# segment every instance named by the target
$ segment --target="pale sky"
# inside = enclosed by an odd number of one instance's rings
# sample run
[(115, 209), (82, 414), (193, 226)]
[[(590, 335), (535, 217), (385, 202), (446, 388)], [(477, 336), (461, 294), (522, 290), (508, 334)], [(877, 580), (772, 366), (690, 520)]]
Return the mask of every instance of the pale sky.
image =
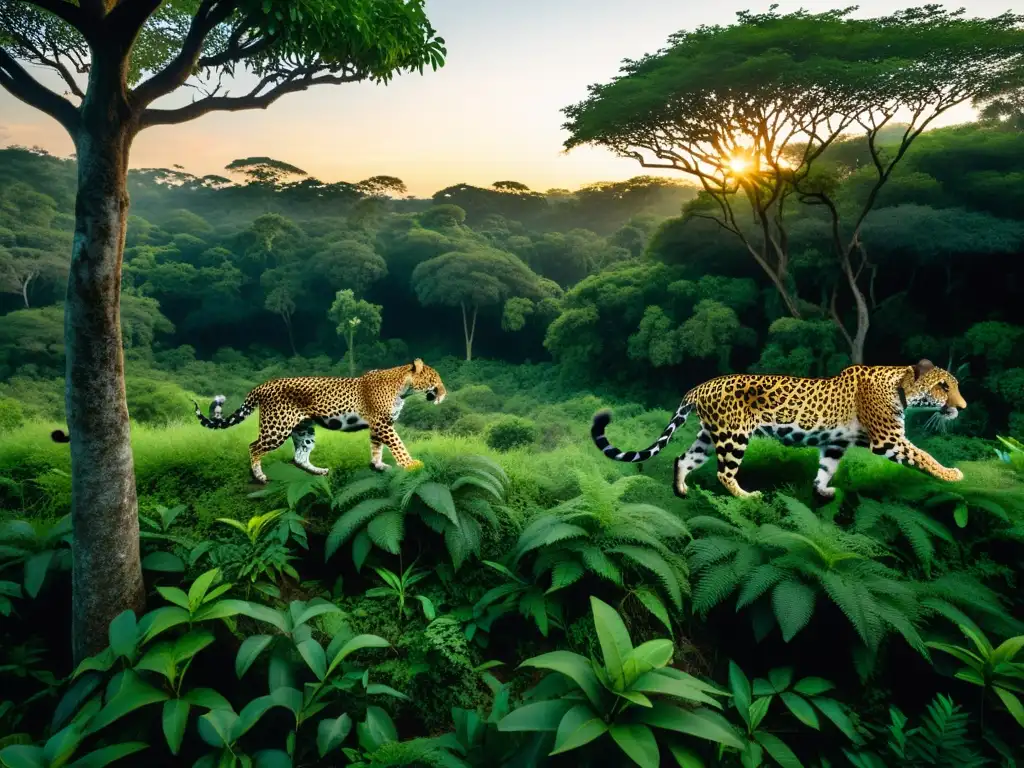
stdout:
[[(459, 181), (484, 187), (504, 178), (520, 181), (536, 190), (623, 179), (646, 172), (636, 163), (599, 149), (580, 148), (563, 155), (562, 107), (585, 99), (587, 84), (609, 81), (624, 58), (638, 58), (663, 46), (671, 33), (705, 24), (730, 24), (739, 10), (765, 11), (770, 3), (729, 0), (428, 0), (428, 15), (448, 46), (447, 64), (441, 71), (398, 76), (387, 87), (362, 84), (320, 87), (283, 97), (267, 110), (211, 114), (189, 124), (145, 130), (134, 144), (131, 167), (168, 167), (178, 163), (197, 175), (220, 173), (233, 158), (269, 155), (298, 166), (324, 181), (356, 181), (379, 173), (403, 178), (412, 194), (423, 197)], [(0, 144), (38, 145), (59, 156), (72, 153), (71, 140), (55, 122), (0, 91)], [(1024, 0), (975, 0), (964, 3), (969, 16), (992, 16), (1009, 10), (1024, 11)], [(803, 8), (814, 13), (846, 6), (848, 1), (779, 0), (780, 13)], [(857, 15), (883, 15), (903, 6), (881, 0), (864, 0)], [(945, 116), (942, 125), (971, 119), (971, 109), (965, 107)], [(56, 88), (55, 77), (37, 70), (40, 79)], [(191, 98), (185, 91), (178, 104)]]

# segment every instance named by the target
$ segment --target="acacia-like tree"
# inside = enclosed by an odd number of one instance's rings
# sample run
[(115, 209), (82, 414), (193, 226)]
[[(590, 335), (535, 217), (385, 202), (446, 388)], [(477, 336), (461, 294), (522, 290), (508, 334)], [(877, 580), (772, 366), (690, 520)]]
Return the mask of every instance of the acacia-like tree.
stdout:
[[(144, 128), (179, 124), (212, 112), (266, 108), (282, 96), (320, 85), (365, 81), (386, 82), (397, 72), (441, 67), (446, 50), (427, 19), (423, 0), (121, 0), (0, 0), (0, 85), (17, 98), (55, 118), (73, 138), (78, 166), (75, 234), (66, 304), (67, 418), (71, 437), (73, 538), (75, 547), (73, 628), (75, 657), (80, 659), (106, 645), (108, 621), (126, 608), (142, 609), (144, 594), (138, 551), (137, 505), (124, 384), (119, 309), (121, 267), (128, 207), (126, 179), (131, 143)], [(67, 96), (48, 89), (24, 65), (44, 66), (59, 75)], [(199, 98), (162, 100), (188, 84)]]
[(227, 171), (241, 175), (249, 184), (276, 187), (286, 181), (295, 177), (305, 177), (309, 174), (302, 169), (288, 163), (268, 157), (259, 157), (241, 158), (234, 160), (225, 167)]
[[(637, 61), (626, 61), (618, 78), (607, 84), (592, 86), (587, 100), (566, 108), (567, 149), (584, 144), (602, 145), (647, 167), (679, 170), (700, 183), (701, 195), (689, 214), (710, 218), (737, 237), (775, 286), (789, 313), (799, 318), (803, 310), (791, 277), (786, 211), (789, 200), (823, 206), (831, 223), (829, 242), (839, 273), (853, 300), (856, 329), (848, 331), (834, 300), (831, 309), (849, 344), (853, 361), (862, 362), (870, 312), (861, 285), (864, 255), (858, 234), (880, 193), (916, 138), (940, 116), (965, 101), (985, 102), (1019, 92), (1024, 83), (1024, 17), (1007, 13), (990, 19), (969, 19), (932, 5), (878, 18), (853, 19), (849, 9), (813, 14), (802, 11), (784, 15), (740, 13), (738, 23), (727, 27), (713, 26), (671, 36), (668, 48)], [(872, 179), (862, 198), (840, 207), (835, 196), (841, 181), (855, 169), (829, 161), (828, 148), (853, 131), (866, 138)], [(907, 121), (890, 145), (879, 140), (898, 119)]]
[(450, 252), (424, 262), (417, 266), (412, 274), (412, 285), (421, 303), (426, 306), (436, 305), (460, 308), (461, 312), (467, 362), (472, 360), (472, 350), (479, 308), (500, 306), (513, 297), (540, 299), (561, 294), (558, 284), (537, 275), (520, 259), (515, 255), (491, 248), (479, 248), (471, 250)]

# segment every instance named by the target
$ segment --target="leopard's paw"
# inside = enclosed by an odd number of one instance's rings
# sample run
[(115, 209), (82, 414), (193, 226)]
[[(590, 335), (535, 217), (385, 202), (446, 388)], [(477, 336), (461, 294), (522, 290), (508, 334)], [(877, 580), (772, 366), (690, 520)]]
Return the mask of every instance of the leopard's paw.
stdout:
[(424, 466), (423, 462), (419, 460), (412, 460), (403, 468), (407, 471), (413, 471), (418, 470), (423, 468)]
[(958, 468), (952, 468), (947, 471), (945, 479), (950, 482), (957, 482), (962, 481), (964, 476), (962, 471)]

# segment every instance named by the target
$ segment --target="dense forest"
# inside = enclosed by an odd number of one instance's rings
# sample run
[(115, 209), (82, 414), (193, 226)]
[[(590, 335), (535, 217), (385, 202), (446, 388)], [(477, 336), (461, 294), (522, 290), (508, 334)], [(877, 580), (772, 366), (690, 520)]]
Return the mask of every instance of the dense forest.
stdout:
[[(596, 143), (637, 165), (680, 172), (536, 192), (512, 177), (483, 187), (458, 182), (419, 200), (394, 176), (326, 183), (278, 156), (234, 158), (220, 175), (194, 176), (181, 167), (125, 170), (130, 205), (120, 264), (119, 306), (134, 499), (120, 502), (140, 531), (95, 532), (97, 516), (83, 501), (91, 457), (50, 439), (52, 430), (91, 428), (76, 398), (87, 336), (77, 327), (86, 263), (82, 159), (14, 145), (0, 150), (0, 765), (393, 766), (618, 766), (872, 768), (1024, 765), (1024, 312), (1024, 75), (1024, 19), (971, 20), (934, 9), (856, 23), (845, 13), (740, 15), (737, 24), (680, 34), (566, 111), (567, 147)], [(908, 366), (924, 358), (951, 372), (969, 406), (949, 421), (924, 408), (905, 411), (907, 437), (964, 478), (949, 484), (856, 447), (841, 460), (832, 500), (814, 495), (818, 451), (755, 437), (740, 471), (743, 487), (763, 495), (734, 499), (718, 483), (713, 461), (691, 474), (686, 498), (674, 495), (671, 457), (635, 466), (608, 461), (590, 440), (593, 414), (611, 408), (613, 443), (640, 450), (660, 434), (685, 391), (720, 374), (743, 372), (829, 378), (853, 363)], [(313, 462), (332, 471), (322, 478), (293, 467), (290, 443), (266, 458), (267, 487), (252, 485), (246, 447), (259, 430), (256, 416), (231, 430), (204, 431), (193, 414), (221, 394), (230, 413), (254, 386), (277, 376), (357, 376), (421, 359), (438, 371), (448, 392), (440, 406), (410, 395), (395, 427), (423, 469), (371, 471), (367, 435), (319, 432)], [(107, 632), (82, 638), (86, 578), (112, 581), (106, 594), (119, 595), (126, 537), (137, 547), (145, 594), (110, 606)], [(18, 17), (0, 0), (0, 41), (31, 61), (34, 17)], [(967, 99), (980, 107), (976, 121), (939, 128), (928, 121)], [(244, 12), (223, 45), (259, 45)], [(692, 421), (672, 443), (682, 453), (698, 433)], [(868, 45), (899, 52), (856, 65)], [(804, 131), (775, 136), (783, 112)], [(319, 30), (296, 46), (325, 46)], [(220, 5), (182, 10), (186, 21)], [(737, 124), (754, 144), (736, 144)]]

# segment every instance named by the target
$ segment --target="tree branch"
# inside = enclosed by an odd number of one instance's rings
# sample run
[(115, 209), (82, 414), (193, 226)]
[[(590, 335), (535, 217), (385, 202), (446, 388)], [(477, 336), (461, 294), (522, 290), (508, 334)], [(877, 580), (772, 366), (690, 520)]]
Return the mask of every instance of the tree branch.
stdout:
[(81, 7), (72, 4), (63, 0), (22, 0), (28, 3), (48, 12), (62, 20), (77, 30), (89, 39), (94, 27), (90, 19), (83, 12)]
[(159, 7), (164, 0), (121, 0), (107, 15), (103, 26), (113, 30), (114, 37), (118, 45), (126, 50), (134, 42), (142, 27), (149, 18)]
[(236, 6), (235, 0), (203, 0), (191, 23), (180, 52), (165, 68), (142, 83), (132, 92), (132, 101), (139, 108), (144, 108), (160, 97), (168, 94), (185, 83), (196, 67), (204, 43), (210, 32), (232, 14)]
[(265, 78), (248, 95), (237, 97), (225, 97), (209, 96), (177, 109), (145, 109), (140, 118), (140, 130), (155, 125), (175, 125), (192, 120), (214, 111), (227, 111), (231, 112), (255, 109), (266, 109), (283, 95), (304, 91), (313, 86), (327, 84), (340, 84), (360, 81), (366, 77), (366, 73), (360, 72), (338, 75), (323, 75), (314, 77), (311, 71), (302, 76), (283, 81), (265, 94), (258, 93), (268, 84), (269, 78)]
[(0, 85), (14, 96), (25, 103), (49, 115), (59, 122), (74, 139), (78, 129), (80, 118), (77, 108), (68, 101), (39, 83), (4, 49), (0, 47)]

